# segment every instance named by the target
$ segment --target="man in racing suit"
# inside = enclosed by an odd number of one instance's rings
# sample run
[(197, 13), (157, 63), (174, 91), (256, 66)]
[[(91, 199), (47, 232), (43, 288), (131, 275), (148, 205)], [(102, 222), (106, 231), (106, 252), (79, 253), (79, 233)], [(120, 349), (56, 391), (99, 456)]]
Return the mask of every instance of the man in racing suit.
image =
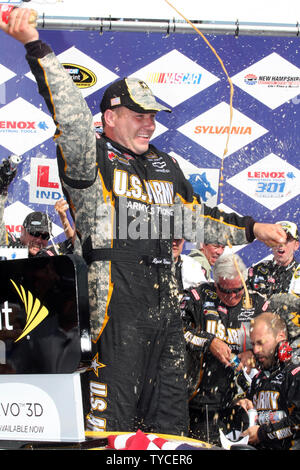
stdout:
[(249, 268), (247, 283), (249, 290), (258, 292), (263, 295), (270, 301), (270, 310), (279, 314), (283, 317), (287, 325), (289, 340), (294, 352), (294, 357), (298, 356), (299, 364), (300, 362), (300, 265), (295, 258), (295, 253), (299, 248), (299, 237), (297, 225), (289, 221), (276, 222), (283, 227), (287, 234), (287, 239), (285, 243), (272, 248), (273, 254), (273, 259), (261, 262)]
[(243, 434), (249, 436), (249, 444), (254, 445), (257, 449), (284, 450), (300, 449), (300, 367), (294, 363), (291, 357), (291, 350), (287, 342), (287, 332), (285, 323), (279, 315), (272, 312), (265, 312), (255, 318), (250, 333), (251, 342), (259, 371), (253, 380), (245, 398), (240, 400), (236, 403), (241, 406), (247, 411), (253, 408), (257, 411), (256, 423), (246, 429)]
[[(1, 29), (26, 45), (28, 62), (57, 127), (56, 135), (58, 165), (63, 189), (73, 215), (78, 236), (75, 242), (75, 252), (82, 254), (89, 266), (89, 285), (91, 329), (95, 353), (91, 366), (89, 389), (91, 409), (87, 419), (88, 429), (96, 431), (146, 429), (164, 433), (181, 434), (187, 432), (188, 416), (184, 365), (185, 347), (177, 301), (176, 285), (172, 271), (172, 238), (187, 238), (181, 233), (174, 237), (176, 226), (174, 214), (178, 208), (189, 205), (193, 213), (201, 212), (205, 237), (212, 235), (225, 244), (228, 238), (234, 245), (251, 242), (255, 237), (272, 244), (286, 235), (274, 225), (255, 223), (251, 217), (240, 218), (235, 214), (228, 215), (202, 205), (175, 160), (148, 143), (155, 129), (155, 115), (158, 110), (170, 111), (158, 103), (145, 83), (137, 79), (123, 79), (109, 86), (101, 102), (104, 125), (104, 135), (96, 140), (92, 115), (80, 91), (74, 84), (49, 47), (40, 41), (38, 32), (28, 24), (28, 12), (25, 8), (12, 11), (8, 25), (0, 24)], [(163, 234), (165, 218), (171, 228)]]
[[(249, 376), (243, 374), (242, 367), (246, 367), (248, 373), (253, 366), (251, 347), (249, 340), (250, 323), (256, 315), (260, 314), (267, 302), (257, 293), (251, 293), (248, 300), (242, 281), (247, 275), (247, 269), (240, 257), (229, 255), (219, 257), (213, 268), (214, 283), (204, 283), (197, 287), (188, 289), (181, 303), (181, 307), (187, 350), (188, 379), (190, 418), (190, 436), (219, 445), (219, 427), (226, 427), (225, 423), (230, 417), (232, 400), (235, 395), (245, 392), (249, 384)], [(232, 355), (238, 355), (240, 362), (237, 366), (237, 372), (231, 365)]]

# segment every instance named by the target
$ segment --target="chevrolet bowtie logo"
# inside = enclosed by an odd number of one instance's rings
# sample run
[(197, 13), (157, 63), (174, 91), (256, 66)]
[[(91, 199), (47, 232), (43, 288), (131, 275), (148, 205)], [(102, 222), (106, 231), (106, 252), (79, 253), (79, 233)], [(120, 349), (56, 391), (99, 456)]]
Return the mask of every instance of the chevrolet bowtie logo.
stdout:
[(11, 281), (24, 304), (25, 309), (26, 313), (26, 323), (24, 328), (21, 334), (15, 341), (16, 342), (28, 334), (42, 322), (47, 316), (49, 312), (47, 308), (43, 306), (38, 298), (34, 298), (30, 291), (26, 294), (25, 290), (21, 284), (19, 289), (12, 279)]

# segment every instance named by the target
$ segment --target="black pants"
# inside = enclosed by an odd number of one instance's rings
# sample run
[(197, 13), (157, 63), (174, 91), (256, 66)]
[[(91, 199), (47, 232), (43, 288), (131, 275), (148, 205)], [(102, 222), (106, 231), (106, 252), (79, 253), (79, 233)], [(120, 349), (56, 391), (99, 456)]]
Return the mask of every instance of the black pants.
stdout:
[(107, 391), (103, 404), (96, 409), (92, 409), (89, 418), (97, 417), (105, 421), (105, 431), (134, 431), (140, 428), (144, 431), (180, 435), (187, 435), (188, 429), (188, 406), (185, 376), (185, 347), (180, 316), (178, 310), (171, 310), (168, 298), (161, 302), (159, 308), (153, 306), (148, 307), (136, 301), (131, 303), (129, 298), (120, 303), (119, 298), (115, 297), (118, 301), (117, 305), (112, 302), (109, 320), (94, 349), (98, 354), (98, 360), (104, 367), (100, 366), (98, 370), (99, 374), (91, 373), (91, 390), (96, 390), (95, 381), (105, 385)]
[(203, 407), (199, 409), (190, 408), (189, 412), (190, 420), (190, 426), (189, 437), (203, 441), (217, 446), (221, 446), (220, 438), (219, 429), (223, 427), (223, 423), (221, 419), (220, 412), (219, 408), (215, 406), (209, 405), (203, 405)]

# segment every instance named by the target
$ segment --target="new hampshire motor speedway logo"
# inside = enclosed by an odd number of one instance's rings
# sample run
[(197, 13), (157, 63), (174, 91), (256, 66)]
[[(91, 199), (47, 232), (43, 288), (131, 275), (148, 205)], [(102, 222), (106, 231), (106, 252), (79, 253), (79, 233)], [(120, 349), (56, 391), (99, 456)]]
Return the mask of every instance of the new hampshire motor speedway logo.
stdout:
[(296, 75), (297, 76), (287, 75), (260, 75), (258, 76), (252, 73), (248, 73), (244, 78), (244, 83), (251, 86), (253, 85), (270, 87), (281, 88), (299, 88), (300, 84), (300, 76)]

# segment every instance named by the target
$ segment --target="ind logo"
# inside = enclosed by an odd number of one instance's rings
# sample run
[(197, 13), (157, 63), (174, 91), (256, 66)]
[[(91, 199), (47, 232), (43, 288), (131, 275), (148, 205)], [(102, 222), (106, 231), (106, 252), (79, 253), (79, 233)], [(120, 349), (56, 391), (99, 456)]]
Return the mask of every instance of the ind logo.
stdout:
[(36, 198), (41, 199), (48, 199), (57, 200), (61, 198), (61, 195), (58, 181), (51, 181), (49, 173), (50, 173), (50, 165), (38, 165), (37, 168), (36, 187), (37, 185), (36, 194)]

